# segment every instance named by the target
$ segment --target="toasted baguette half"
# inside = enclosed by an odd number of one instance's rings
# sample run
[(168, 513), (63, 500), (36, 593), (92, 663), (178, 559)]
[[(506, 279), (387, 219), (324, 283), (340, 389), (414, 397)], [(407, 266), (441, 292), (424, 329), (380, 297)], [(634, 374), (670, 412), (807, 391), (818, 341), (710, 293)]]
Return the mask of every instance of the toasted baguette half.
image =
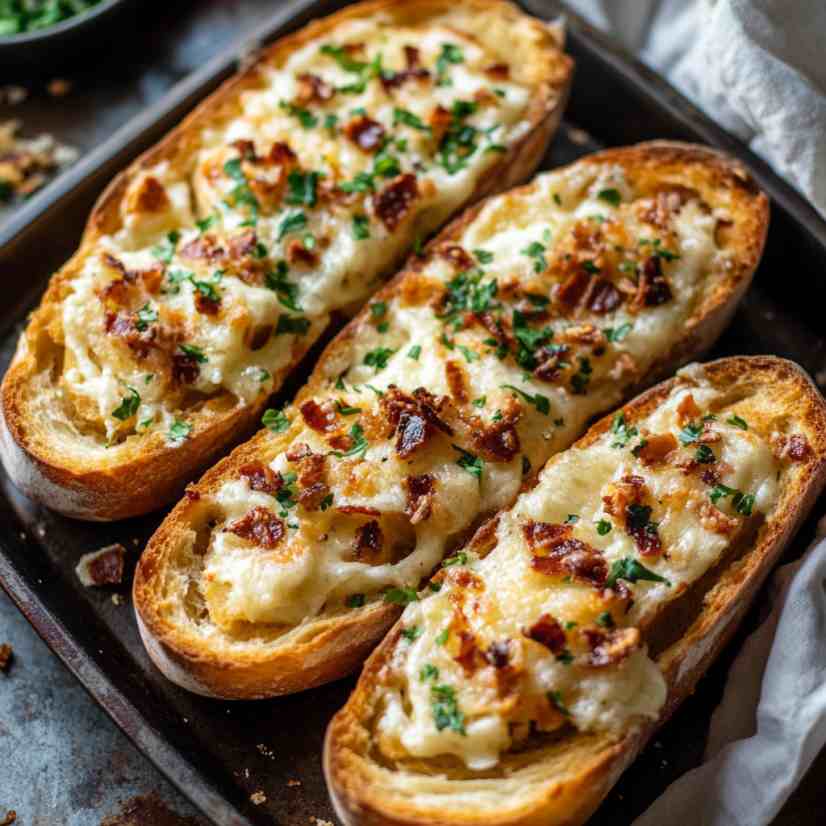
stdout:
[(371, 0), (314, 23), (268, 47), (253, 65), (224, 84), (162, 141), (116, 178), (95, 205), (78, 251), (55, 276), (22, 337), (2, 387), (2, 459), (11, 478), (26, 494), (71, 517), (108, 521), (147, 512), (180, 495), (185, 482), (211, 463), (258, 419), (268, 399), (338, 313), (351, 314), (398, 264), (417, 238), (428, 235), (468, 203), (524, 180), (535, 169), (558, 123), (570, 83), (572, 61), (561, 51), (561, 32), (498, 0), (472, 0), (459, 4), (438, 0)]
[(326, 349), (309, 382), (289, 409), (268, 417), (269, 426), (206, 474), (164, 521), (143, 554), (134, 579), (134, 602), (144, 643), (158, 667), (174, 682), (204, 695), (251, 698), (298, 691), (341, 676), (354, 668), (388, 629), (420, 582), (491, 513), (512, 503), (521, 488), (552, 454), (570, 445), (591, 419), (709, 347), (726, 323), (759, 260), (768, 219), (767, 201), (740, 166), (703, 147), (655, 143), (598, 153), (476, 207), (454, 222), (402, 271)]
[(655, 731), (689, 693), (734, 630), (766, 576), (812, 506), (826, 481), (826, 403), (807, 376), (793, 363), (770, 357), (740, 357), (691, 366), (596, 424), (570, 450), (555, 456), (511, 510), (498, 515), (495, 528), (469, 542), (465, 564), (439, 572), (440, 590), (411, 605), (367, 663), (347, 706), (330, 722), (325, 745), (325, 773), (337, 814), (347, 826), (583, 824)]

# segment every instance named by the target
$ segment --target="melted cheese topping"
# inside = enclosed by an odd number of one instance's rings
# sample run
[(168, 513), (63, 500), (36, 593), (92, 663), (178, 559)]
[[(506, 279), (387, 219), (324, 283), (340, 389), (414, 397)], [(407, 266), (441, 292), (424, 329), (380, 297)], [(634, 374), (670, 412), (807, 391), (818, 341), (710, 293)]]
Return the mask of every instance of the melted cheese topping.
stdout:
[[(295, 407), (284, 411), (284, 433), (270, 468), (284, 480), (300, 475), (300, 462), (289, 462), (285, 450), (303, 444), (324, 458), (327, 499), (310, 510), (295, 503), (302, 486), (300, 478), (274, 496), (251, 490), (245, 477), (228, 480), (212, 498), (224, 526), (212, 532), (201, 585), (211, 620), (227, 631), (244, 622), (297, 624), (325, 610), (356, 606), (390, 588), (385, 598), (403, 601), (483, 516), (512, 504), (529, 469), (539, 469), (550, 456), (571, 444), (594, 414), (608, 409), (682, 336), (684, 324), (709, 286), (709, 271), (725, 268), (727, 255), (714, 244), (717, 215), (695, 197), (673, 211), (667, 233), (645, 220), (653, 199), (634, 192), (620, 167), (576, 165), (564, 171), (540, 176), (532, 187), (492, 199), (449, 250), (437, 250), (422, 262), (420, 274), (409, 274), (393, 300), (371, 304), (356, 336), (335, 350), (316, 374), (314, 400), (334, 418), (331, 432), (314, 431)], [(643, 266), (660, 267), (671, 289), (666, 300), (635, 306), (629, 296), (610, 312), (579, 306), (566, 312), (558, 300), (559, 289), (571, 279), (598, 266), (627, 290), (643, 279)], [(409, 456), (399, 456), (396, 434), (388, 434), (382, 399), (399, 391), (410, 397), (419, 387), (448, 400), (444, 413), (454, 432), (436, 431)], [(284, 521), (285, 537), (275, 550), (262, 549), (255, 540), (231, 530), (256, 505), (268, 509)], [(518, 450), (503, 457), (487, 455), (475, 440), (504, 417), (515, 410)], [(432, 500), (426, 519), (410, 520), (409, 479), (426, 474), (433, 478)], [(486, 327), (470, 318), (473, 308), (491, 313), (515, 338), (502, 346)], [(370, 522), (377, 523), (381, 548), (359, 547), (359, 532)], [(456, 247), (476, 257), (470, 274), (450, 258)], [(449, 378), (449, 362), (459, 369), (465, 389), (458, 397)], [(558, 371), (543, 374), (540, 360), (558, 358)], [(566, 271), (576, 254), (583, 262), (572, 276)], [(592, 251), (592, 239), (602, 239), (603, 251)]]
[[(279, 67), (261, 65), (262, 83), (239, 94), (235, 116), (192, 137), (196, 149), (186, 170), (164, 162), (139, 174), (127, 193), (122, 208), (123, 227), (89, 251), (63, 305), (61, 318), (66, 356), (61, 385), (75, 415), (104, 433), (108, 444), (149, 430), (168, 431), (171, 444), (184, 439), (190, 425), (179, 416), (190, 403), (225, 390), (245, 405), (267, 393), (327, 325), (332, 311), (360, 303), (414, 239), (432, 231), (469, 198), (484, 172), (530, 128), (525, 114), (533, 90), (506, 77), (493, 81), (486, 72), (495, 60), (474, 38), (441, 22), (401, 27), (380, 18), (342, 23), (334, 37), (311, 40)], [(380, 203), (401, 176), (414, 175), (416, 194), (409, 203)], [(373, 129), (364, 136), (350, 128), (362, 119)], [(251, 236), (247, 252), (233, 252), (233, 244)], [(196, 244), (205, 243), (213, 254), (191, 255)], [(275, 151), (286, 144), (294, 158)], [(439, 106), (446, 122), (433, 121)], [(124, 280), (121, 291), (106, 288)]]
[[(473, 770), (495, 767), (501, 753), (526, 736), (529, 726), (548, 731), (570, 724), (580, 731), (622, 730), (659, 713), (668, 693), (661, 673), (636, 638), (662, 609), (717, 563), (751, 516), (770, 514), (778, 498), (779, 467), (766, 438), (725, 407), (725, 394), (707, 386), (682, 386), (650, 417), (634, 425), (633, 437), (623, 419), (615, 419), (615, 427), (586, 447), (569, 449), (547, 465), (537, 485), (500, 516), (493, 549), (482, 560), (472, 553), (441, 573), (441, 590), (408, 606), (403, 616), (405, 631), (394, 652), (379, 729), (381, 747), (390, 754), (423, 757), (454, 754)], [(621, 585), (604, 589), (575, 576), (542, 572), (534, 562), (543, 555), (529, 543), (525, 527), (534, 524), (564, 525), (568, 521), (571, 537), (592, 548)], [(661, 541), (661, 552), (644, 554), (625, 526), (622, 511), (610, 512), (613, 491), (631, 476), (644, 481), (645, 522)], [(612, 662), (593, 662), (594, 634), (635, 641)], [(659, 462), (645, 463), (636, 447), (647, 439), (672, 433), (675, 450)], [(689, 395), (699, 411), (688, 419), (677, 411)], [(475, 660), (466, 654), (471, 639)], [(491, 654), (500, 645), (498, 662)]]

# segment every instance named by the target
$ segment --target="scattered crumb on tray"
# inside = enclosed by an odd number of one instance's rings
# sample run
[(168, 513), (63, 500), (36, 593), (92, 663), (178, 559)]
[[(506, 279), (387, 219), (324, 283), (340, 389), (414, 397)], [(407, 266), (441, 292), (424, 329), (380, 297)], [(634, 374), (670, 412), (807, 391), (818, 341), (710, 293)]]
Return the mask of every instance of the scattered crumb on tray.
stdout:
[(260, 791), (253, 792), (250, 796), (250, 800), (253, 804), (257, 806), (261, 805), (267, 801), (267, 797), (263, 791), (259, 790)]
[(123, 602), (123, 598), (119, 593), (114, 593), (111, 597), (112, 603), (116, 606), (120, 606)]
[(32, 194), (46, 183), (52, 174), (75, 161), (79, 153), (73, 148), (58, 142), (53, 136), (44, 133), (33, 138), (25, 138), (20, 135), (21, 122), (14, 119), (0, 122), (0, 202), (11, 200), (15, 195), (25, 197)]
[(21, 104), (29, 97), (29, 93), (27, 89), (21, 86), (12, 84), (0, 86), (0, 104), (13, 106)]
[(5, 672), (8, 670), (13, 658), (13, 651), (12, 646), (6, 643), (0, 644), (0, 671)]
[(181, 816), (172, 810), (154, 793), (140, 795), (121, 802), (119, 811), (101, 821), (99, 826), (151, 826), (196, 826), (203, 826), (203, 821), (198, 818)]
[(296, 779), (289, 779), (286, 784), (289, 787), (298, 787), (302, 785), (301, 781)]
[(75, 569), (80, 582), (87, 587), (120, 584), (123, 578), (125, 553), (125, 547), (119, 543), (116, 543), (83, 555)]
[(334, 826), (334, 824), (330, 821), (322, 819), (317, 817), (311, 816), (309, 819), (310, 823), (316, 826)]
[(586, 145), (592, 140), (591, 136), (586, 131), (576, 127), (569, 126), (566, 129), (567, 137), (574, 143), (578, 145)]
[(15, 823), (17, 819), (16, 810), (8, 810), (4, 818), (0, 823), (0, 826), (11, 826), (11, 824)]
[(70, 93), (73, 87), (72, 82), (64, 78), (55, 78), (47, 84), (47, 90), (50, 95), (54, 97), (63, 97)]
[(274, 759), (275, 755), (273, 750), (262, 743), (258, 743), (256, 747), (260, 754), (270, 759)]

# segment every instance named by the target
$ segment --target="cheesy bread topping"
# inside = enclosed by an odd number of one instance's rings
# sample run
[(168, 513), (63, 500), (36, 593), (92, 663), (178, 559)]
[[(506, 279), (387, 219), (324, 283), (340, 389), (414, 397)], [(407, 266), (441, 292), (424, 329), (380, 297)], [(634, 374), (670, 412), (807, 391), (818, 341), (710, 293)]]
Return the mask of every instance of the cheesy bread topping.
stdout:
[(579, 164), (488, 202), (453, 241), (439, 242), (392, 290), (368, 304), (355, 334), (332, 347), (295, 407), (267, 413), (272, 460), (251, 462), (208, 496), (212, 528), (199, 586), (211, 622), (222, 631), (239, 631), (246, 622), (295, 625), (324, 611), (349, 610), (375, 598), (402, 604), (416, 600), (416, 586), (479, 525), (480, 517), (512, 504), (525, 480), (579, 435), (590, 417), (611, 407), (676, 341), (709, 286), (709, 273), (725, 271), (729, 254), (716, 243), (717, 227), (732, 217), (708, 206), (696, 192), (662, 181), (646, 191), (636, 191), (619, 165)]
[(431, 593), (408, 606), (402, 618), (402, 630), (384, 677), (378, 732), (380, 749), (391, 758), (453, 755), (474, 771), (495, 767), (501, 754), (538, 732), (626, 730), (647, 717), (657, 717), (667, 697), (666, 683), (646, 648), (646, 630), (658, 613), (719, 562), (742, 534), (772, 512), (777, 500), (781, 462), (804, 459), (808, 449), (804, 436), (793, 436), (794, 450), (779, 452), (771, 434), (758, 429), (745, 410), (693, 373), (654, 413), (634, 422), (617, 413), (610, 429), (583, 447), (573, 447), (550, 462), (535, 485), (462, 551), (448, 559), (429, 585)]
[(379, 14), (367, 21), (345, 20), (334, 35), (306, 42), (279, 65), (261, 63), (256, 82), (235, 95), (232, 112), (186, 138), (193, 148), (188, 162), (163, 162), (136, 175), (121, 203), (122, 228), (99, 239), (85, 255), (62, 306), (60, 338), (66, 349), (61, 382), (63, 400), (100, 450), (134, 435), (157, 431), (173, 446), (185, 440), (193, 426), (185, 414), (221, 392), (232, 394), (230, 404), (244, 405), (267, 394), (327, 325), (333, 310), (356, 307), (415, 239), (431, 232), (471, 196), (482, 175), (531, 128), (526, 113), (533, 90), (524, 74), (485, 49), (476, 38), (440, 20), (402, 26)]

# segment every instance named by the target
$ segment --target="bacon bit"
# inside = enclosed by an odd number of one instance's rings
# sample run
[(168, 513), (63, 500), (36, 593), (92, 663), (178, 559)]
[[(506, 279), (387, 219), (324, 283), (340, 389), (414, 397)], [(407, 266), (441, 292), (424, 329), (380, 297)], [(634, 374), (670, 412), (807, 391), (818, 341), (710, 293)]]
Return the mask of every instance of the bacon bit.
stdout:
[(443, 258), (448, 261), (458, 270), (463, 271), (470, 269), (474, 266), (474, 262), (471, 256), (461, 245), (455, 244), (442, 244), (438, 250), (438, 254)]
[(530, 522), (523, 526), (523, 532), (533, 555), (531, 563), (532, 568), (539, 573), (550, 576), (570, 576), (579, 581), (602, 588), (608, 576), (608, 565), (602, 554), (586, 543), (572, 537), (572, 527), (565, 525)]
[(253, 254), (257, 247), (258, 240), (255, 231), (251, 229), (246, 229), (243, 232), (232, 237), (227, 241), (228, 251), (228, 255), (231, 260), (237, 261), (246, 256)]
[(534, 369), (533, 374), (539, 379), (546, 382), (554, 382), (560, 377), (565, 359), (570, 349), (565, 347), (550, 354)]
[(667, 302), (672, 298), (672, 293), (667, 280), (662, 273), (660, 257), (653, 256), (646, 259), (640, 277), (637, 293), (632, 302), (633, 309), (638, 310), (645, 306), (657, 306)]
[(435, 477), (430, 474), (422, 474), (422, 475), (406, 477), (403, 483), (407, 490), (407, 500), (405, 508), (405, 513), (408, 517), (412, 526), (429, 518), (432, 512), (432, 506), (434, 495)]
[(181, 352), (175, 352), (172, 356), (172, 375), (173, 381), (179, 384), (191, 384), (196, 381), (200, 373), (200, 367), (195, 357), (189, 354)]
[(379, 554), (383, 548), (384, 540), (383, 533), (377, 520), (372, 520), (356, 529), (354, 544), (354, 550), (356, 558), (361, 558), (365, 555), (370, 556), (375, 556)]
[(621, 515), (624, 521), (626, 533), (633, 538), (641, 554), (646, 555), (659, 554), (662, 550), (661, 541), (654, 524), (650, 522), (650, 507), (642, 505), (647, 491), (643, 478), (635, 475), (625, 475), (620, 482), (613, 485), (614, 490), (612, 494), (602, 497), (607, 512), (615, 516)]
[(258, 461), (253, 461), (242, 466), (239, 471), (240, 476), (248, 481), (249, 486), (251, 490), (265, 493), (271, 496), (275, 496), (278, 491), (282, 488), (284, 484), (283, 479), (280, 474), (274, 473), (271, 468)]
[(504, 63), (497, 63), (488, 66), (484, 70), (485, 74), (491, 79), (500, 81), (507, 80), (510, 76), (510, 67)]
[(163, 280), (164, 272), (164, 266), (158, 263), (145, 270), (139, 272), (140, 277), (147, 291), (151, 294), (156, 294), (160, 288)]
[(130, 273), (121, 261), (109, 252), (104, 252), (102, 256), (102, 260), (105, 266), (120, 273), (126, 281), (131, 282), (135, 280), (134, 274)]
[(314, 454), (307, 444), (302, 443), (288, 450), (286, 456), (289, 461), (298, 464), (298, 483), (301, 490), (298, 496), (298, 502), (308, 511), (317, 510), (330, 491), (325, 479), (326, 459), (323, 453)]
[(589, 309), (598, 314), (603, 314), (614, 311), (622, 302), (623, 298), (621, 294), (611, 282), (604, 279), (596, 279), (593, 282), (589, 291), (587, 302)]
[(475, 635), (466, 629), (459, 632), (459, 652), (453, 659), (462, 667), (466, 674), (471, 674), (476, 670), (477, 664), (477, 657), (481, 654), (476, 643)]
[(566, 647), (566, 636), (559, 622), (548, 613), (543, 613), (531, 627), (523, 630), (523, 635), (542, 645), (555, 654), (560, 654)]
[(506, 668), (509, 664), (510, 660), (510, 640), (493, 642), (483, 654), (484, 659), (492, 666), (498, 670)]
[(676, 450), (678, 446), (676, 438), (670, 432), (665, 434), (646, 436), (644, 442), (640, 448), (636, 451), (636, 455), (645, 466), (649, 467), (666, 461), (669, 454)]
[(385, 133), (384, 127), (379, 123), (364, 115), (360, 115), (348, 122), (344, 128), (344, 132), (347, 138), (357, 146), (362, 152), (372, 153), (379, 149), (382, 144)]
[(638, 628), (619, 628), (607, 631), (590, 628), (583, 629), (583, 635), (586, 639), (590, 650), (588, 658), (588, 664), (594, 667), (603, 667), (615, 664), (626, 658), (640, 647), (640, 634)]
[(131, 314), (107, 312), (104, 317), (104, 328), (107, 333), (122, 339), (135, 354), (140, 359), (146, 358), (154, 345), (157, 332), (156, 327), (152, 325), (142, 332), (137, 329), (135, 322), (135, 316)]
[(720, 483), (720, 477), (716, 469), (708, 468), (702, 472), (701, 478), (704, 483), (709, 486), (713, 486)]
[(729, 516), (703, 498), (699, 503), (698, 510), (702, 527), (705, 529), (721, 535), (728, 535), (735, 531), (739, 525), (738, 520)]
[(452, 359), (448, 359), (445, 364), (445, 370), (447, 382), (451, 395), (459, 404), (468, 402), (467, 378), (464, 368), (456, 361)]
[(132, 196), (133, 211), (138, 212), (151, 213), (160, 212), (170, 207), (170, 201), (162, 184), (154, 176), (145, 176)]
[(270, 339), (274, 328), (272, 324), (262, 324), (248, 329), (245, 339), (246, 339), (248, 348), (252, 351), (257, 351), (264, 347)]
[(298, 443), (290, 448), (285, 455), (289, 462), (298, 462), (307, 457), (314, 455), (308, 444), (304, 443)]
[(411, 173), (406, 173), (397, 177), (387, 184), (374, 198), (374, 203), (373, 207), (376, 215), (391, 232), (395, 230), (405, 217), (413, 203), (419, 195), (419, 191), (416, 176)]
[(669, 227), (672, 215), (681, 209), (690, 199), (699, 197), (697, 190), (674, 184), (669, 186), (668, 190), (663, 190), (657, 193), (652, 204), (641, 212), (641, 220), (654, 225), (666, 231)]
[(81, 558), (75, 569), (80, 582), (86, 587), (121, 584), (123, 578), (126, 549), (119, 542), (90, 553), (84, 554)]
[(237, 150), (242, 160), (249, 161), (255, 163), (257, 155), (256, 157), (255, 145), (253, 141), (246, 139), (239, 139), (232, 142), (230, 145)]
[(439, 104), (431, 113), (428, 118), (428, 124), (430, 127), (434, 142), (439, 145), (452, 124), (452, 116), (449, 110)]
[(407, 458), (417, 449), (424, 444), (436, 428), (452, 436), (453, 431), (438, 415), (445, 402), (437, 401), (435, 397), (423, 388), (417, 388), (412, 397), (402, 392), (392, 384), (380, 401), (381, 408), (391, 427), (390, 433), (397, 432), (396, 451), (401, 458)]
[(349, 505), (343, 505), (345, 506), (335, 507), (337, 512), (348, 515), (354, 515), (352, 514), (371, 516), (380, 516), (381, 512), (377, 509), (369, 506)]
[(407, 458), (426, 442), (432, 432), (432, 428), (424, 417), (418, 413), (405, 411), (401, 414), (397, 430), (397, 439), (395, 448), (400, 458)]
[(514, 400), (503, 407), (501, 420), (494, 422), (483, 422), (477, 418), (472, 434), (473, 444), (489, 461), (510, 461), (520, 451), (520, 440), (515, 425), (521, 417), (522, 408), (520, 403)]
[(286, 256), (289, 263), (294, 266), (313, 267), (318, 264), (318, 255), (313, 250), (307, 249), (302, 239), (292, 239), (287, 246)]
[(694, 420), (700, 416), (701, 412), (694, 399), (692, 394), (689, 393), (683, 397), (676, 410), (677, 414), (678, 424), (683, 425), (690, 421)]
[(225, 250), (219, 246), (215, 237), (211, 234), (207, 234), (190, 241), (181, 247), (178, 252), (181, 257), (188, 260), (199, 261), (201, 260), (213, 263), (225, 257)]
[(555, 297), (557, 302), (570, 309), (573, 309), (578, 306), (590, 284), (590, 276), (582, 270), (577, 270), (566, 278), (564, 281), (555, 287)]
[(595, 350), (604, 346), (606, 341), (604, 333), (594, 325), (589, 323), (581, 323), (567, 328), (561, 332), (559, 338), (566, 343), (574, 343), (588, 346)]
[(211, 298), (196, 290), (195, 293), (194, 298), (197, 311), (206, 315), (215, 315), (219, 312), (220, 306), (220, 299)]
[(297, 157), (288, 144), (284, 142), (277, 141), (273, 143), (266, 157), (263, 161), (264, 165), (271, 166), (279, 166), (290, 167), (294, 166), (297, 161)]
[(201, 498), (201, 494), (195, 488), (188, 484), (184, 492), (184, 496), (188, 501), (193, 502), (198, 502)]
[(297, 93), (296, 98), (297, 102), (303, 105), (314, 102), (324, 102), (330, 100), (334, 94), (334, 88), (317, 75), (309, 73), (304, 73), (297, 76)]
[(697, 441), (702, 444), (712, 444), (721, 441), (722, 437), (719, 431), (713, 429), (711, 420), (703, 423), (703, 429), (698, 437)]
[(423, 80), (429, 77), (430, 73), (427, 69), (420, 67), (420, 53), (418, 48), (407, 45), (404, 48), (406, 63), (406, 69), (392, 73), (384, 73), (380, 76), (381, 82), (384, 88), (388, 92), (403, 85), (408, 80)]
[(241, 538), (254, 543), (263, 548), (273, 548), (277, 546), (285, 534), (284, 522), (275, 516), (273, 512), (266, 508), (257, 505), (243, 517), (226, 527), (223, 531), (233, 533)]
[(772, 440), (772, 444), (777, 458), (781, 460), (787, 459), (796, 462), (800, 462), (805, 461), (811, 452), (810, 446), (805, 436), (801, 434), (794, 434), (788, 437), (779, 435)]
[(312, 399), (303, 403), (299, 409), (307, 425), (314, 430), (318, 432), (329, 432), (336, 429), (336, 415), (333, 409), (328, 405), (326, 409)]
[(493, 516), (485, 521), (476, 531), (468, 543), (468, 547), (481, 557), (485, 556), (496, 544), (496, 534), (499, 523), (499, 516)]

